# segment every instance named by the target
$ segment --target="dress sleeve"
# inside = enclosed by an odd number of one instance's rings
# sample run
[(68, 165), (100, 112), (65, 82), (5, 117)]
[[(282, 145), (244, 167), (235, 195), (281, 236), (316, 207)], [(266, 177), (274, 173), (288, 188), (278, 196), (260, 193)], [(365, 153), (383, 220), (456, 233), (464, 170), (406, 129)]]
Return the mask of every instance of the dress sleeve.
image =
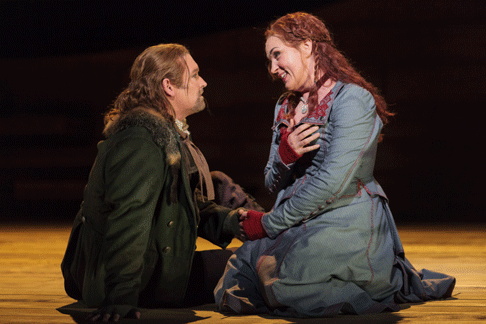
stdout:
[(264, 170), (265, 178), (265, 185), (268, 191), (272, 193), (280, 189), (282, 185), (286, 180), (286, 178), (291, 172), (294, 163), (285, 164), (282, 159), (279, 153), (280, 140), (279, 131), (277, 124), (278, 115), (280, 112), (281, 105), (277, 104), (275, 110), (275, 114), (273, 132), (271, 145), (269, 157), (268, 161)]
[(102, 306), (113, 305), (132, 305), (137, 306), (143, 268), (144, 254), (147, 248), (152, 221), (162, 188), (162, 183), (167, 171), (167, 166), (161, 150), (151, 139), (140, 137), (126, 137), (114, 146), (107, 154), (105, 169), (106, 204), (111, 206), (106, 221), (104, 245), (102, 249), (106, 272), (105, 284), (106, 288), (106, 296)]
[(339, 196), (341, 191), (349, 184), (358, 168), (360, 159), (375, 136), (379, 135), (376, 111), (373, 97), (369, 92), (361, 88), (355, 86), (343, 90), (335, 100), (330, 112), (328, 129), (325, 139), (329, 143), (327, 152), (318, 170), (312, 175), (307, 174), (304, 182), (296, 191), (292, 197), (286, 200), (271, 212), (266, 214), (262, 218), (262, 224), (269, 236), (274, 238), (281, 232), (314, 215), (316, 211), (333, 202), (335, 198)]

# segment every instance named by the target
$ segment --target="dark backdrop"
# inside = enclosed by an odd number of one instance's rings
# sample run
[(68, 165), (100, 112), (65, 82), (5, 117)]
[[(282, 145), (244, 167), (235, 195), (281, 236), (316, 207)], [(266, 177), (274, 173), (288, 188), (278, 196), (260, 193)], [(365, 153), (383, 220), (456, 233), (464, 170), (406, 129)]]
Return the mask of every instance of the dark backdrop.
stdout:
[(208, 85), (204, 94), (210, 104), (207, 110), (189, 118), (194, 141), (204, 153), (211, 168), (225, 171), (257, 198), (267, 209), (271, 208), (273, 197), (265, 193), (263, 185), (263, 170), (268, 154), (274, 103), (282, 91), (281, 85), (270, 80), (265, 67), (263, 32), (268, 23), (283, 14), (299, 10), (315, 13), (324, 20), (334, 35), (336, 43), (362, 74), (380, 89), (396, 115), (385, 129), (385, 139), (379, 146), (375, 176), (387, 193), (398, 224), (421, 222), (484, 222), (481, 187), (485, 182), (481, 152), (483, 148), (483, 112), (486, 107), (486, 6), (484, 1), (428, 0), (356, 0), (300, 1), (290, 5), (275, 1), (249, 6), (240, 1), (181, 1), (169, 4), (128, 1), (100, 1), (91, 5), (67, 1), (16, 1), (0, 2), (0, 146), (0, 218), (2, 222), (25, 221), (71, 222), (82, 198), (82, 190), (96, 154), (96, 143), (101, 140), (102, 114), (127, 83), (129, 69), (134, 59), (145, 47), (164, 42), (179, 42), (189, 47)]

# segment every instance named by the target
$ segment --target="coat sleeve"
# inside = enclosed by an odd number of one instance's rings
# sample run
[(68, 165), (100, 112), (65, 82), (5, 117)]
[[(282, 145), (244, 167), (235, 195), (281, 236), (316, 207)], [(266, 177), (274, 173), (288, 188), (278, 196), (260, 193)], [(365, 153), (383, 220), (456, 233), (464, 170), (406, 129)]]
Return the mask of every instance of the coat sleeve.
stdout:
[(286, 200), (271, 212), (266, 214), (262, 218), (262, 224), (269, 237), (275, 237), (281, 232), (310, 217), (316, 212), (334, 200), (352, 179), (354, 174), (358, 168), (360, 159), (373, 137), (379, 135), (374, 100), (369, 92), (361, 88), (354, 86), (340, 92), (340, 98), (336, 98), (330, 112), (328, 130), (325, 140), (330, 141), (324, 160), (315, 174), (307, 176), (303, 184), (296, 191), (292, 197)]
[(212, 243), (222, 248), (226, 248), (230, 244), (236, 233), (232, 232), (228, 224), (231, 220), (236, 218), (237, 223), (238, 215), (237, 210), (231, 210), (231, 209), (217, 204), (213, 201), (208, 201), (207, 198), (203, 199), (198, 189), (196, 192), (196, 198), (198, 206), (200, 218), (200, 222), (198, 228), (198, 236), (206, 239)]
[(105, 235), (102, 250), (106, 273), (105, 281), (106, 289), (106, 296), (102, 306), (113, 305), (132, 305), (137, 306), (143, 268), (143, 262), (144, 254), (147, 248), (152, 221), (167, 169), (161, 149), (151, 140), (140, 136), (125, 137), (115, 145), (107, 154), (105, 169), (106, 204), (112, 207), (106, 218)]

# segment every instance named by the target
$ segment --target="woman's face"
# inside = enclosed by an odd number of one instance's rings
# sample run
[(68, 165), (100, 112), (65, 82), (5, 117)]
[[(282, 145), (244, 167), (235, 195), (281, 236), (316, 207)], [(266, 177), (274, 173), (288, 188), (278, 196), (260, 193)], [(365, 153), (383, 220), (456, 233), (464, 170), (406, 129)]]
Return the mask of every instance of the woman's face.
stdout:
[(289, 46), (278, 37), (274, 36), (267, 37), (267, 39), (265, 48), (267, 57), (270, 62), (270, 73), (273, 74), (283, 81), (286, 89), (293, 91), (305, 92), (309, 91), (313, 83), (314, 75), (314, 63), (312, 53), (312, 42), (308, 41), (301, 44), (296, 48)]

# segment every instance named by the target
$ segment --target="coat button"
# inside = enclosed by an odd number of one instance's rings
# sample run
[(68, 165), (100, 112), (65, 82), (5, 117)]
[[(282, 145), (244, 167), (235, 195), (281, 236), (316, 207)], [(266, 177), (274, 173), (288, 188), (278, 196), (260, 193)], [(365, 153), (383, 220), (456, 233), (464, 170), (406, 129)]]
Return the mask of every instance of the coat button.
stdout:
[(168, 247), (166, 247), (162, 250), (163, 254), (167, 254), (170, 253), (171, 249), (171, 248), (167, 246)]
[(169, 221), (167, 224), (168, 227), (172, 227), (174, 223), (174, 221)]
[(81, 220), (84, 224), (86, 220), (86, 219), (83, 215), (82, 217)]

